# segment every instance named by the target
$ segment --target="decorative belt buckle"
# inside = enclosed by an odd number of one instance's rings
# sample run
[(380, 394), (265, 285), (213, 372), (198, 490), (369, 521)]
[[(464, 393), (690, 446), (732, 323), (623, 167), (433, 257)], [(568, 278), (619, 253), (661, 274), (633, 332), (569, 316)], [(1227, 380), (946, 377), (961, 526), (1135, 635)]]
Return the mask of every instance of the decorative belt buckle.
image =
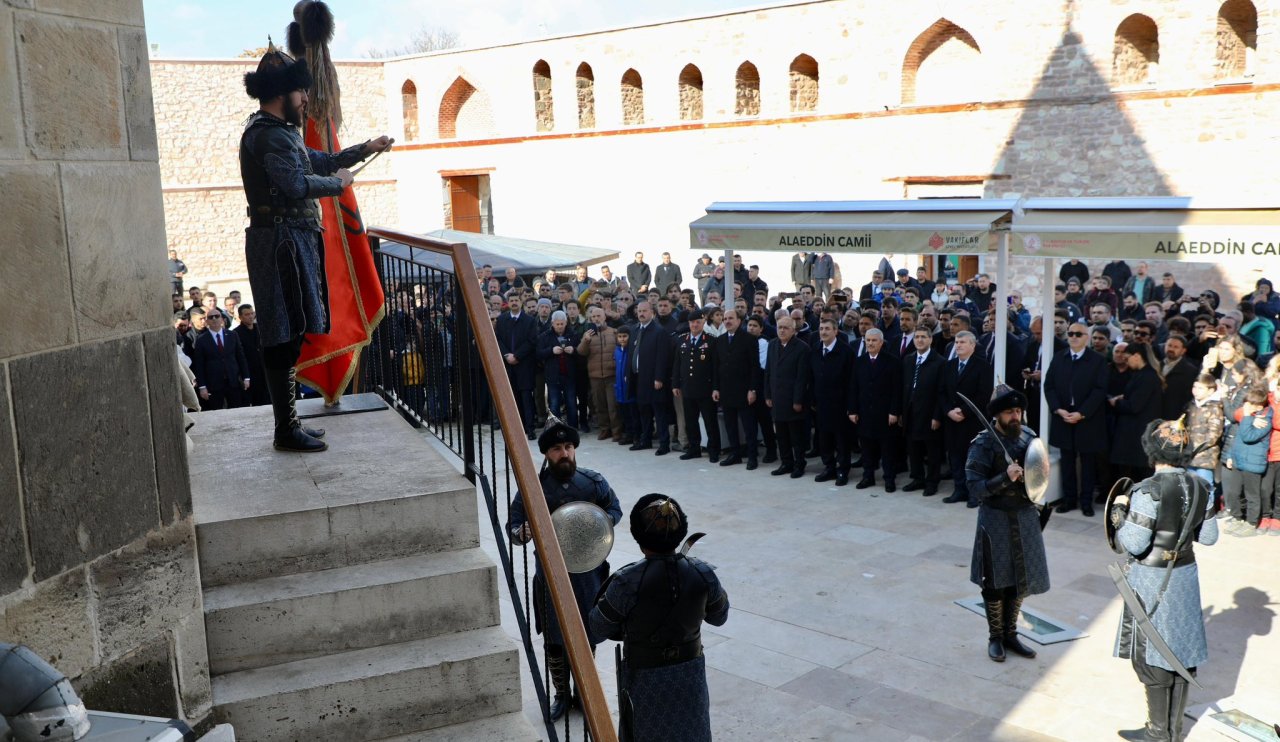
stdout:
[(1175, 561), (1178, 556), (1178, 552), (1169, 550), (1164, 550), (1162, 554), (1164, 561)]

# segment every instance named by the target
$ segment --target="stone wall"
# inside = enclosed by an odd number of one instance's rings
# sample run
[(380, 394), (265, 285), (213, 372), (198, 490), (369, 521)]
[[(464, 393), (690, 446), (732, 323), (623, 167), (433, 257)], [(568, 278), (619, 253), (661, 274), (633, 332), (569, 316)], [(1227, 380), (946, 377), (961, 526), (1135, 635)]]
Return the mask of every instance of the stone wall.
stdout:
[[(169, 247), (177, 251), (189, 269), (186, 284), (211, 287), (221, 296), (232, 287), (244, 291), (248, 300), (247, 274), (243, 254), (247, 218), (239, 168), (239, 142), (245, 121), (258, 107), (244, 92), (243, 75), (257, 66), (255, 60), (168, 61), (150, 60), (151, 84), (155, 92), (155, 121), (160, 143), (160, 164)], [(399, 109), (408, 110), (403, 80), (397, 82), (395, 95), (385, 92), (382, 64), (371, 62), (338, 62), (337, 67), (342, 94), (343, 121), (337, 136), (344, 147), (386, 133), (403, 140), (403, 128), (395, 132), (388, 127), (388, 100), (394, 101)], [(391, 183), (390, 156), (383, 156), (360, 173), (355, 188), (366, 224), (395, 224), (395, 197), (384, 197)]]
[(819, 97), (819, 67), (816, 61), (807, 55), (802, 54), (791, 63), (790, 74), (791, 112), (809, 112), (817, 110)]
[(742, 117), (751, 117), (758, 116), (760, 111), (760, 76), (756, 66), (748, 62), (744, 62), (738, 69), (735, 82), (735, 115)]
[(701, 72), (695, 65), (689, 64), (681, 72), (679, 82), (679, 92), (680, 120), (685, 121), (697, 121), (702, 119), (704, 114), (703, 91), (703, 81)]
[(622, 75), (621, 87), (622, 123), (626, 125), (639, 125), (645, 123), (644, 96), (643, 82), (639, 73), (633, 69), (629, 69)]
[(575, 78), (576, 97), (578, 114), (577, 118), (580, 129), (591, 129), (596, 127), (595, 112), (594, 79), (591, 68), (584, 63), (578, 69)]
[(9, 298), (4, 332), (0, 334), (0, 641), (26, 643), (72, 679), (92, 708), (200, 720), (208, 714), (211, 700), (174, 342), (167, 321), (165, 230), (142, 1), (10, 3), (0, 3), (0, 191), (6, 195), (11, 245), (0, 259), (0, 292)]

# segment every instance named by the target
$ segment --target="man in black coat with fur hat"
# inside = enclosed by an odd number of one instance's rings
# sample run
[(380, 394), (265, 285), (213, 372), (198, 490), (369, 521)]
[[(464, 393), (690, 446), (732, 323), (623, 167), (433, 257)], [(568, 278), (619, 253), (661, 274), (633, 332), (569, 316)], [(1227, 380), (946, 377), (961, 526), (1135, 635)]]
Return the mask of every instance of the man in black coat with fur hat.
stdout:
[[(546, 457), (539, 478), (549, 513), (571, 502), (590, 502), (605, 510), (615, 525), (621, 520), (622, 512), (618, 498), (605, 478), (597, 472), (576, 466), (576, 448), (580, 442), (579, 432), (573, 427), (551, 416), (538, 440), (539, 450)], [(546, 660), (554, 691), (554, 698), (550, 711), (552, 721), (561, 718), (567, 711), (571, 702), (570, 685), (570, 667), (558, 619), (550, 600), (541, 560), (535, 555), (536, 570), (533, 582), (534, 617), (536, 630), (543, 635)], [(585, 626), (589, 626), (588, 615), (610, 570), (610, 564), (606, 561), (590, 572), (570, 574), (577, 606)], [(507, 532), (515, 544), (526, 544), (534, 537), (525, 512), (523, 493), (517, 493), (511, 505)], [(602, 640), (588, 629), (588, 638), (593, 648)]]
[(348, 168), (391, 145), (386, 135), (332, 154), (306, 148), (299, 129), (304, 125), (312, 77), (307, 65), (270, 45), (255, 71), (244, 75), (246, 93), (260, 102), (260, 109), (249, 118), (240, 143), (240, 167), (248, 206), (249, 226), (246, 232), (246, 263), (256, 305), (266, 380), (275, 418), (274, 447), (282, 451), (313, 452), (326, 450), (322, 431), (304, 428), (297, 419), (295, 368), (305, 333), (324, 334), (329, 332), (328, 300), (321, 232), (321, 213), (316, 198), (340, 195), (354, 180)]

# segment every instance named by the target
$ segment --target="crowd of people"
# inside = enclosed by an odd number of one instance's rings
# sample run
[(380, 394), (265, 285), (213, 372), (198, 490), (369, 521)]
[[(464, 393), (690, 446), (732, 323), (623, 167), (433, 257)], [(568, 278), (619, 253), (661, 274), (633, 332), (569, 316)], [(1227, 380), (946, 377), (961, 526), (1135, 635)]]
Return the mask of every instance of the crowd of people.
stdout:
[[(638, 252), (622, 278), (603, 265), (597, 278), (581, 265), (569, 279), (550, 271), (531, 281), (510, 268), (501, 279), (486, 265), (477, 274), (529, 439), (554, 415), (633, 451), (708, 460), (721, 466), (775, 464), (770, 474), (844, 485), (861, 469), (856, 486), (894, 492), (905, 474), (904, 490), (936, 495), (945, 480), (954, 482), (945, 502), (979, 504), (965, 482), (964, 455), (983, 422), (966, 400), (985, 405), (997, 376), (1033, 400), (1026, 412), (1031, 429), (1039, 429), (1039, 398), (1048, 400), (1051, 445), (1060, 449), (1063, 459), (1061, 513), (1077, 509), (1088, 517), (1120, 478), (1139, 481), (1152, 473), (1139, 439), (1151, 420), (1183, 420), (1199, 447), (1194, 469), (1216, 487), (1227, 534), (1280, 533), (1274, 507), (1280, 485), (1280, 410), (1277, 399), (1280, 299), (1264, 277), (1250, 294), (1224, 305), (1215, 291), (1186, 292), (1171, 273), (1151, 277), (1145, 263), (1110, 262), (1098, 276), (1075, 260), (1063, 264), (1046, 341), (1043, 316), (1032, 316), (1016, 291), (1009, 294), (1006, 365), (995, 372), (995, 283), (984, 273), (964, 282), (930, 282), (924, 269), (877, 270), (858, 292), (812, 270), (830, 256), (797, 253), (793, 261), (793, 291), (771, 292), (755, 268), (734, 257), (731, 268), (702, 255), (688, 288), (667, 253), (654, 268)], [(1040, 346), (1053, 342), (1053, 363), (1042, 370)], [(731, 307), (722, 302), (725, 275), (735, 283)]]

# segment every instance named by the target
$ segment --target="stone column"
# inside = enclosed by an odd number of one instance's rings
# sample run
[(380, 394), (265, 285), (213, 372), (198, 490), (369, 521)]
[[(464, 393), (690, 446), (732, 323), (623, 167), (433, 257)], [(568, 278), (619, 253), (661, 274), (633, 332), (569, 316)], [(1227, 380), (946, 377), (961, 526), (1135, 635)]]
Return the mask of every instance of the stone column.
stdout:
[(4, 193), (6, 244), (0, 251), (0, 550), (0, 639), (28, 644), (73, 679), (91, 708), (202, 720), (210, 711), (210, 690), (173, 333), (167, 318), (170, 305), (156, 137), (141, 0), (5, 0), (0, 3), (0, 193)]

